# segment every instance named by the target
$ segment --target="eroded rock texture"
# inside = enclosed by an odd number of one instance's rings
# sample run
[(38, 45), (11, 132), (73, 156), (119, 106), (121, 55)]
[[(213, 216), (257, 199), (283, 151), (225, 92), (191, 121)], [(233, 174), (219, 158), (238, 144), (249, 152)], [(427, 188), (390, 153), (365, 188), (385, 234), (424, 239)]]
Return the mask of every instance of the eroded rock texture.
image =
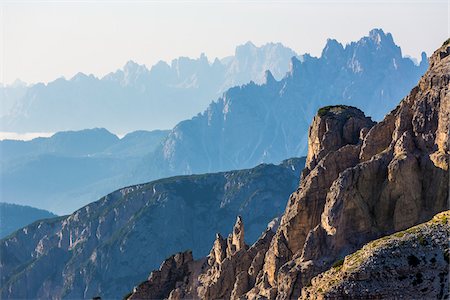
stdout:
[(234, 238), (241, 233), (242, 220), (238, 220), (231, 237), (225, 240), (218, 235), (213, 249), (198, 276), (185, 275), (191, 280), (180, 290), (165, 293), (163, 297), (178, 298), (173, 295), (190, 298), (215, 299), (219, 298), (244, 299), (294, 299), (302, 297), (302, 289), (310, 284), (312, 278), (330, 268), (336, 261), (353, 252), (369, 241), (429, 220), (437, 213), (447, 209), (449, 192), (449, 125), (450, 103), (449, 85), (450, 73), (450, 46), (444, 45), (434, 53), (430, 60), (430, 67), (419, 83), (384, 120), (376, 125), (360, 111), (354, 107), (338, 106), (322, 108), (314, 119), (309, 134), (307, 162), (299, 188), (290, 197), (285, 211), (275, 232), (267, 230), (255, 244), (249, 248), (242, 246), (237, 247), (239, 238)]
[(302, 299), (396, 299), (400, 298), (407, 299), (449, 299), (449, 252), (448, 235), (450, 231), (450, 211), (446, 211), (435, 216), (431, 221), (374, 241), (366, 245), (361, 249), (339, 261), (329, 270), (313, 278), (310, 286), (303, 288)]

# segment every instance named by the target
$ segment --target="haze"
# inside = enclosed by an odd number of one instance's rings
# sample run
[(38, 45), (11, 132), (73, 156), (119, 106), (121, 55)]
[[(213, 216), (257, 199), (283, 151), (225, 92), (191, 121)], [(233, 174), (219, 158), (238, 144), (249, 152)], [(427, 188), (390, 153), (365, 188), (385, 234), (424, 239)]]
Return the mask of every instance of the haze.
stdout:
[(62, 2), (44, 1), (3, 1), (1, 5), (1, 82), (9, 84), (19, 78), (28, 83), (47, 82), (62, 76), (69, 78), (78, 72), (90, 73), (101, 76), (121, 67), (130, 59), (150, 66), (160, 60), (168, 61), (179, 56), (197, 57), (204, 51), (211, 61), (214, 57), (224, 57), (232, 54), (236, 45), (251, 41), (258, 45), (268, 42), (281, 42), (301, 54), (307, 52), (318, 56), (329, 36), (345, 43), (357, 39), (373, 28), (380, 28), (393, 34), (397, 44), (401, 46), (404, 54), (419, 58), (423, 49), (429, 56), (449, 35), (449, 6), (448, 1), (350, 1), (319, 1), (311, 2), (299, 1), (267, 2), (239, 1), (207, 1), (67, 1)]

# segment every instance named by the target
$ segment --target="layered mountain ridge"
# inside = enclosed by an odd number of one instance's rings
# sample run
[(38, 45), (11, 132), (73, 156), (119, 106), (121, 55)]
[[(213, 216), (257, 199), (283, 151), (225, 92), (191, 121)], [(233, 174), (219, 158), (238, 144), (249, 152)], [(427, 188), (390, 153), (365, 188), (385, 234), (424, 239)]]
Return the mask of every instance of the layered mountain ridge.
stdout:
[(13, 204), (0, 202), (0, 239), (5, 237), (17, 230), (35, 221), (40, 219), (44, 219), (56, 217), (56, 215), (48, 211), (43, 210), (28, 206), (24, 206)]
[(161, 61), (150, 68), (132, 61), (127, 62), (124, 67), (101, 78), (81, 73), (69, 79), (60, 78), (46, 84), (40, 83), (26, 87), (22, 85), (0, 88), (4, 104), (0, 117), (2, 131), (23, 132), (52, 132), (99, 127), (103, 127), (120, 134), (137, 130), (150, 130), (171, 128), (181, 120), (190, 118), (207, 107), (210, 102), (218, 97), (227, 89), (233, 86), (247, 83), (251, 81), (263, 82), (265, 70), (270, 70), (278, 80), (288, 71), (290, 59), (298, 54), (279, 43), (269, 43), (258, 47), (249, 42), (237, 47), (233, 56), (210, 62), (204, 53), (198, 58), (179, 57), (168, 63)]
[(237, 214), (242, 215), (247, 221), (246, 241), (250, 243), (255, 241), (268, 222), (280, 215), (284, 208), (284, 200), (298, 184), (300, 171), (305, 163), (305, 158), (285, 160), (281, 165), (260, 165), (252, 169), (210, 174), (173, 177), (120, 189), (76, 211), (71, 215), (39, 221), (25, 227), (0, 241), (0, 298), (57, 299), (65, 298), (85, 299), (100, 295), (109, 299), (118, 299), (123, 297), (134, 283), (145, 279), (149, 268), (156, 268), (162, 260), (180, 249), (193, 249), (198, 257), (207, 254), (216, 232), (225, 233)]
[(227, 90), (221, 98), (211, 104), (204, 112), (189, 120), (181, 122), (173, 128), (166, 141), (147, 162), (145, 168), (142, 172), (147, 178), (204, 172), (213, 172), (252, 166), (262, 162), (276, 163), (286, 158), (306, 155), (307, 141), (307, 131), (311, 120), (319, 108), (326, 105), (341, 104), (358, 107), (376, 120), (381, 120), (410, 90), (424, 73), (428, 64), (425, 55), (419, 67), (410, 60), (402, 57), (401, 49), (395, 44), (391, 35), (380, 30), (372, 30), (369, 35), (345, 46), (334, 40), (329, 40), (320, 58), (304, 55), (300, 59), (292, 58), (290, 70), (284, 78), (278, 81), (267, 71), (264, 84), (251, 83)]
[(8, 202), (42, 208), (55, 212), (61, 215), (70, 213), (92, 201), (111, 191), (138, 182), (132, 172), (144, 157), (155, 150), (168, 134), (168, 131), (138, 131), (130, 133), (120, 139), (105, 129), (98, 128), (79, 131), (59, 132), (48, 138), (38, 138), (28, 141), (4, 140), (0, 142), (0, 160), (2, 164), (0, 171), (0, 180), (1, 184), (0, 197)]
[[(285, 211), (274, 231), (267, 229), (250, 248), (243, 242), (244, 222), (239, 218), (228, 240), (217, 236), (209, 256), (195, 261), (189, 256), (189, 252), (177, 254), (162, 264), (160, 270), (151, 274), (148, 280), (137, 286), (130, 295), (129, 299), (143, 299), (156, 295), (170, 299), (198, 298), (203, 299), (294, 299), (304, 297), (312, 278), (328, 269), (337, 261), (362, 247), (365, 243), (429, 220), (436, 214), (448, 209), (449, 181), (450, 79), (450, 45), (446, 43), (430, 57), (430, 67), (418, 84), (400, 103), (397, 107), (380, 122), (375, 124), (357, 109), (343, 105), (326, 107), (318, 112), (309, 131), (308, 157), (299, 187), (290, 197)], [(351, 296), (361, 298), (368, 294), (363, 290), (353, 289)]]

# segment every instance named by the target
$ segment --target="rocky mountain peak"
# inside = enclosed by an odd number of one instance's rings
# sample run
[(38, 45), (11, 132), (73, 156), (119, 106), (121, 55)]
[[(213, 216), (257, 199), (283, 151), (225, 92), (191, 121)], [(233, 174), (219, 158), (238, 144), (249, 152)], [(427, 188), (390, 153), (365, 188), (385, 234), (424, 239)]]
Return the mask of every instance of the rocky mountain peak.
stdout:
[(424, 52), (422, 52), (421, 55), (421, 60), (419, 64), (421, 66), (426, 66), (428, 63), (428, 58), (426, 53)]
[(327, 106), (320, 109), (314, 118), (309, 130), (308, 139), (308, 153), (304, 175), (305, 176), (316, 166), (318, 162), (330, 152), (335, 151), (345, 145), (349, 144), (353, 145), (359, 143), (366, 132), (375, 124), (370, 117), (366, 117), (362, 111), (354, 107), (343, 105), (338, 105), (334, 106)]
[(190, 250), (185, 252), (173, 255), (167, 259), (161, 264), (160, 269), (151, 273), (147, 281), (142, 283), (135, 288), (129, 299), (161, 299), (166, 297), (167, 293), (176, 287), (176, 283), (184, 280), (185, 274), (189, 272), (189, 265), (193, 260), (192, 252)]
[(246, 57), (251, 53), (254, 52), (258, 49), (257, 48), (251, 41), (248, 41), (244, 44), (240, 45), (235, 48), (235, 57), (239, 59), (243, 59), (241, 58)]
[(264, 74), (264, 82), (262, 83), (267, 84), (272, 84), (270, 83), (276, 82), (276, 80), (270, 70), (266, 70)]
[(325, 47), (322, 52), (322, 57), (328, 59), (333, 59), (338, 56), (343, 54), (342, 53), (344, 52), (344, 48), (343, 45), (336, 40), (334, 39), (328, 39)]
[(137, 70), (140, 66), (139, 64), (132, 60), (128, 60), (123, 67), (124, 72), (127, 73), (132, 73), (137, 71)]
[(227, 240), (226, 240), (222, 237), (220, 233), (217, 233), (216, 236), (213, 246), (209, 255), (208, 262), (210, 265), (217, 264), (221, 264), (227, 255)]
[(229, 246), (231, 246), (230, 252), (233, 253), (245, 248), (244, 233), (244, 225), (241, 216), (238, 216), (236, 222), (234, 226), (233, 231), (229, 238), (230, 241)]
[(375, 28), (369, 31), (369, 37), (374, 43), (379, 44), (380, 44), (384, 41), (392, 42), (393, 43), (392, 35), (389, 33), (386, 34), (381, 28)]
[(300, 73), (299, 74), (299, 69), (304, 61), (307, 59), (309, 59), (312, 57), (308, 54), (304, 54), (301, 59), (294, 56), (290, 58), (288, 75), (290, 78), (294, 78), (294, 79), (298, 77)]

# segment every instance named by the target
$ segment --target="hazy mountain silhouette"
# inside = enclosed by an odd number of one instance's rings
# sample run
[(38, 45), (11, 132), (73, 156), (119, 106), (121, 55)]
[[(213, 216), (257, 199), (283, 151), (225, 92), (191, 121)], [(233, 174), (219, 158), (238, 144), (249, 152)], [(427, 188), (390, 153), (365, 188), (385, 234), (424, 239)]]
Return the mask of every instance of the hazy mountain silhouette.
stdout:
[[(344, 46), (334, 40), (328, 40), (320, 58), (307, 55), (291, 59), (290, 71), (278, 82), (271, 72), (265, 72), (263, 82), (259, 84), (253, 82), (228, 89), (217, 101), (212, 102), (204, 112), (191, 119), (180, 122), (169, 132), (150, 133), (136, 132), (121, 139), (104, 130), (57, 134), (50, 139), (39, 139), (29, 142), (0, 141), (2, 157), (8, 158), (0, 174), (3, 183), (2, 196), (5, 201), (42, 207), (60, 213), (66, 213), (92, 201), (114, 189), (129, 185), (175, 175), (223, 171), (253, 167), (261, 163), (277, 163), (289, 157), (306, 156), (308, 127), (318, 108), (329, 104), (345, 104), (359, 107), (377, 121), (397, 105), (400, 99), (408, 93), (425, 71), (428, 64), (425, 53), (420, 65), (415, 65), (411, 59), (402, 57), (401, 49), (394, 43), (392, 36), (377, 28), (358, 41)], [(101, 80), (82, 75), (71, 81), (61, 81), (62, 85), (73, 88), (73, 82), (109, 83), (111, 88), (108, 92), (114, 93), (116, 88), (123, 87), (137, 91), (142, 88), (145, 76), (152, 74), (143, 67), (130, 63), (124, 70), (109, 75)], [(260, 48), (248, 43), (238, 48), (235, 56), (224, 60), (233, 74), (244, 74), (237, 69), (261, 65), (268, 53), (276, 57), (283, 48), (279, 43)], [(189, 73), (182, 70), (193, 70), (191, 64), (198, 67), (198, 61), (204, 61), (204, 68), (211, 67), (205, 57), (195, 61), (185, 58), (173, 62), (171, 67), (162, 63), (154, 67), (166, 75), (154, 79), (173, 83), (173, 70), (179, 70), (178, 78), (188, 85)], [(138, 109), (142, 114), (153, 113), (147, 106), (126, 105), (127, 109)], [(105, 114), (92, 111), (99, 119)], [(85, 92), (80, 84), (79, 94)], [(281, 61), (274, 60), (276, 65), (282, 65)], [(222, 62), (217, 61), (213, 65), (220, 66)], [(95, 120), (96, 116), (90, 116), (88, 120)], [(42, 86), (43, 91), (48, 91), (47, 87)], [(66, 142), (73, 139), (74, 143)]]
[(133, 132), (120, 139), (105, 129), (92, 129), (83, 131), (59, 132), (49, 138), (39, 138), (28, 141), (14, 141), (8, 140), (0, 141), (0, 148), (2, 167), (0, 171), (1, 189), (0, 194), (2, 200), (12, 203), (24, 204), (47, 209), (62, 214), (69, 213), (111, 191), (129, 184), (136, 183), (136, 179), (133, 172), (145, 155), (152, 153), (167, 135), (169, 131), (141, 131)]
[(287, 72), (291, 57), (298, 55), (294, 51), (278, 43), (271, 43), (258, 47), (249, 42), (236, 48), (235, 55), (211, 62), (204, 54), (195, 59), (184, 57), (177, 58), (169, 64), (161, 61), (149, 69), (132, 61), (127, 62), (123, 68), (100, 78), (80, 73), (68, 80), (60, 78), (47, 84), (40, 83), (26, 88), (21, 85), (0, 88), (5, 97), (1, 121), (1, 131), (24, 132), (53, 132), (65, 130), (77, 130), (96, 127), (104, 127), (117, 133), (129, 132), (133, 130), (171, 128), (179, 121), (193, 116), (206, 108), (210, 101), (216, 99), (229, 87), (254, 81), (262, 82), (265, 70), (270, 69), (279, 80)]
[(308, 127), (313, 117), (319, 108), (326, 105), (343, 104), (359, 107), (375, 120), (380, 120), (384, 115), (395, 107), (417, 82), (428, 66), (428, 62), (424, 53), (420, 65), (415, 65), (410, 58), (403, 58), (401, 50), (394, 42), (391, 34), (385, 33), (380, 29), (374, 29), (366, 36), (357, 41), (344, 46), (335, 40), (328, 40), (320, 58), (305, 55), (300, 59), (292, 58), (290, 72), (278, 82), (268, 71), (263, 84), (251, 83), (229, 89), (218, 101), (211, 103), (207, 110), (193, 118), (179, 123), (171, 132), (165, 141), (148, 160), (142, 171), (146, 175), (145, 179), (156, 178), (177, 174), (185, 174), (217, 171), (250, 167), (263, 162), (279, 162), (285, 158), (306, 155)]
[(15, 231), (38, 220), (42, 219), (53, 218), (57, 216), (52, 213), (45, 210), (39, 209), (33, 207), (14, 204), (4, 203), (0, 203), (0, 240)]

